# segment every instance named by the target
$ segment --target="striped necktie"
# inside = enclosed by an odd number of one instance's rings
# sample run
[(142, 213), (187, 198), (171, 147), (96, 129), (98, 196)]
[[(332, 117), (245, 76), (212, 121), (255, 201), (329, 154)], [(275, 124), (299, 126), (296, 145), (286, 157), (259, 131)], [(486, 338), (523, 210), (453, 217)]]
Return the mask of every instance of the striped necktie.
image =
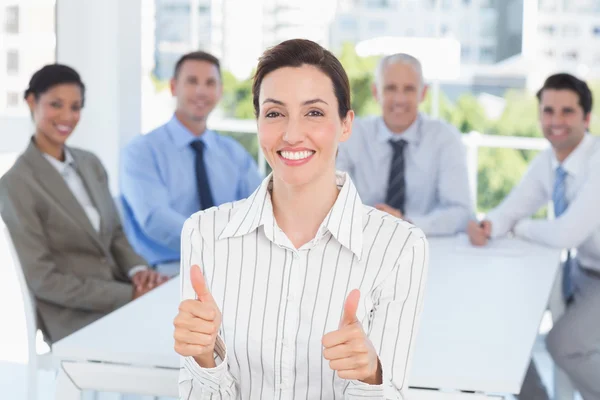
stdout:
[(405, 197), (406, 193), (405, 180), (405, 165), (404, 150), (407, 143), (406, 141), (401, 139), (396, 141), (390, 140), (389, 142), (393, 150), (393, 154), (388, 182), (388, 188), (386, 198), (386, 204), (401, 211), (403, 215), (405, 212)]
[[(563, 167), (559, 165), (556, 170), (553, 192), (552, 197), (555, 217), (559, 217), (568, 209), (568, 201), (566, 195), (566, 181), (567, 173)], [(572, 298), (574, 291), (572, 279), (572, 275), (573, 264), (575, 261), (571, 255), (570, 249), (566, 249), (570, 251), (568, 251), (566, 260), (564, 264), (562, 286), (562, 290), (565, 301), (569, 302)]]

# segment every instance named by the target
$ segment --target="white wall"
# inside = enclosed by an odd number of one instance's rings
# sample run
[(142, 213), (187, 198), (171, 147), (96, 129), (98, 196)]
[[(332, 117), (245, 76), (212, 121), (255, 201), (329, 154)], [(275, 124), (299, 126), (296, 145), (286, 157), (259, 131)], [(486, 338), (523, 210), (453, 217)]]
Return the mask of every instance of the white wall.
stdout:
[(33, 124), (29, 118), (21, 117), (2, 117), (0, 120), (0, 134), (2, 139), (0, 142), (0, 154), (5, 153), (19, 153), (24, 151), (30, 137), (33, 133)]
[(141, 0), (105, 0), (99, 1), (57, 0), (56, 20), (57, 26), (57, 62), (72, 66), (80, 73), (87, 88), (86, 102), (81, 121), (69, 142), (70, 145), (90, 150), (99, 156), (108, 171), (112, 190), (115, 195), (118, 191), (118, 177), (120, 153), (122, 147), (133, 137), (141, 132)]

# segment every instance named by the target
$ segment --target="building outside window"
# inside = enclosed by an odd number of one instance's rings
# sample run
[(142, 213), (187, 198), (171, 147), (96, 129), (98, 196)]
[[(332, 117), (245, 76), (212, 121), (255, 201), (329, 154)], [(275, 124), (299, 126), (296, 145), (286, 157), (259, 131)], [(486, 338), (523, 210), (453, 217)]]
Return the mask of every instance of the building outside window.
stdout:
[(9, 34), (19, 34), (19, 6), (7, 6), (5, 12), (5, 32)]
[(18, 75), (19, 71), (19, 54), (17, 50), (8, 50), (6, 56), (6, 70), (8, 75)]

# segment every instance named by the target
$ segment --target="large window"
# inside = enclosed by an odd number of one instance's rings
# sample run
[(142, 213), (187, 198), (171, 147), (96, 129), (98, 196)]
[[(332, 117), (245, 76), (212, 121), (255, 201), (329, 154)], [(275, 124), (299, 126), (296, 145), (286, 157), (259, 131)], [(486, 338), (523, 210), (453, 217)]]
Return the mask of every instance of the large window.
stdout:
[[(435, 49), (411, 44), (411, 40), (434, 39), (437, 34), (460, 44), (460, 67), (456, 76), (435, 81), (436, 74), (426, 74), (430, 89), (421, 109), (425, 112), (438, 115), (466, 134), (472, 131), (493, 135), (542, 138), (539, 127), (535, 91), (552, 69), (575, 72), (586, 71), (580, 64), (586, 63), (590, 75), (584, 76), (596, 88), (595, 79), (600, 77), (600, 56), (593, 43), (578, 38), (600, 36), (600, 22), (595, 20), (589, 25), (574, 25), (572, 20), (550, 12), (584, 10), (600, 20), (599, 0), (438, 0), (307, 0), (300, 2), (285, 0), (266, 0), (263, 9), (249, 6), (245, 9), (223, 6), (222, 0), (202, 1), (208, 8), (198, 11), (197, 18), (189, 18), (197, 0), (143, 0), (144, 7), (151, 6), (154, 12), (148, 11), (147, 24), (155, 27), (145, 45), (150, 55), (143, 74), (148, 83), (145, 87), (143, 117), (144, 130), (148, 131), (164, 122), (171, 116), (174, 105), (168, 85), (174, 63), (182, 54), (195, 47), (212, 52), (221, 59), (224, 77), (224, 95), (219, 107), (210, 118), (216, 127), (240, 140), (253, 154), (257, 155), (256, 135), (249, 134), (255, 127), (251, 98), (251, 74), (257, 58), (264, 49), (291, 37), (315, 38), (338, 56), (347, 69), (351, 83), (354, 111), (360, 116), (381, 113), (371, 94), (373, 70), (380, 55), (375, 50), (378, 46), (370, 42), (365, 55), (359, 52), (361, 42), (391, 38), (405, 40), (397, 51), (420, 51), (425, 70), (446, 71), (449, 61)], [(535, 151), (519, 149), (516, 143), (517, 148), (497, 149), (483, 147), (479, 149), (478, 208), (484, 210), (496, 206), (523, 174)], [(532, 3), (536, 6), (538, 18), (523, 19)], [(531, 38), (523, 32), (532, 32), (536, 40), (527, 42)], [(165, 22), (165, 18), (176, 18), (178, 23)], [(202, 21), (201, 28), (193, 26), (194, 21)], [(314, 9), (327, 10), (315, 14)], [(432, 95), (439, 86), (438, 96)], [(248, 21), (262, 21), (249, 25)], [(600, 116), (591, 119), (600, 121)]]
[(539, 0), (539, 9), (542, 11), (549, 12), (553, 12), (557, 10), (558, 0)]
[(600, 0), (563, 0), (564, 7), (565, 11), (575, 12), (582, 13), (595, 13), (600, 12)]
[(7, 51), (6, 56), (6, 71), (7, 75), (12, 76), (18, 75), (19, 71), (19, 54), (18, 50), (15, 49)]
[(5, 32), (9, 34), (19, 34), (19, 7), (15, 5), (16, 6), (10, 6), (6, 7), (5, 14)]
[(44, 65), (55, 61), (55, 0), (38, 0), (34, 1), (10, 1), (8, 6), (0, 6), (0, 21), (3, 21), (3, 28), (0, 32), (0, 129), (3, 125), (3, 118), (30, 118), (25, 104), (20, 99), (20, 94), (15, 101), (15, 93), (23, 93), (32, 74), (38, 69)]
[[(31, 134), (31, 117), (27, 105), (22, 99), (22, 95), (33, 73), (44, 65), (55, 61), (55, 8), (56, 0), (0, 0), (0, 130), (3, 134), (3, 139), (0, 143), (0, 161), (6, 160), (5, 164), (0, 164), (0, 176), (4, 171), (2, 167), (10, 166), (14, 155), (21, 151), (23, 146), (22, 138)], [(12, 156), (1, 158), (8, 153)]]
[(20, 94), (16, 92), (7, 92), (7, 107), (10, 108), (14, 108), (18, 106), (19, 104), (20, 98)]

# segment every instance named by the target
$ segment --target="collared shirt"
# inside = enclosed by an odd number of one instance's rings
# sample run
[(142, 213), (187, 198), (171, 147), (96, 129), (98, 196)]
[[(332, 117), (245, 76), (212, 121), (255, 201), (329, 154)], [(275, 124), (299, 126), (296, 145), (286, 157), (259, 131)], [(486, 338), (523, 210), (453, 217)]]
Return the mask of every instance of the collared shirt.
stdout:
[[(65, 150), (65, 161), (60, 161), (45, 153), (42, 153), (44, 157), (58, 172), (63, 178), (74, 196), (83, 209), (89, 220), (96, 233), (100, 231), (101, 219), (96, 207), (93, 203), (89, 195), (82, 179), (76, 169), (75, 162), (69, 151)], [(129, 270), (129, 277), (133, 277), (138, 272), (147, 268), (145, 265), (138, 265)]]
[[(337, 184), (341, 189), (335, 203), (321, 225), (314, 239), (297, 250), (277, 224), (273, 214), (270, 192), (270, 176), (249, 199), (194, 214), (184, 225), (182, 244), (182, 299), (196, 298), (189, 278), (191, 265), (197, 264), (203, 267), (208, 286), (223, 314), (222, 324), (216, 347), (218, 366), (211, 369), (202, 368), (190, 357), (183, 358), (179, 381), (180, 397), (188, 399), (220, 398), (227, 399), (332, 399), (398, 399), (404, 396), (421, 308), (428, 265), (428, 244), (421, 230), (395, 217), (363, 205), (351, 180), (345, 173), (337, 173)], [(355, 287), (362, 291), (357, 315), (381, 359), (384, 385), (373, 385), (339, 379), (323, 357), (322, 336), (338, 328), (346, 297)]]
[(466, 161), (466, 152), (458, 131), (445, 122), (430, 118), (420, 113), (414, 123), (403, 133), (397, 134), (390, 131), (381, 117), (358, 118), (354, 122), (351, 135), (348, 141), (341, 144), (337, 161), (337, 169), (349, 172), (364, 203), (373, 206), (385, 202), (393, 152), (390, 140), (404, 140), (408, 143), (404, 150), (406, 191), (405, 218), (413, 223), (429, 235), (451, 235), (464, 230), (468, 221), (473, 215)]
[(551, 202), (556, 170), (559, 164), (552, 148), (545, 150), (535, 158), (521, 181), (498, 207), (489, 213), (487, 217), (492, 223), (492, 237), (502, 236), (512, 230), (517, 236), (553, 247), (571, 249), (576, 247), (578, 261), (583, 267), (600, 271), (600, 209), (599, 205), (600, 185), (600, 139), (586, 134), (583, 140), (562, 164), (567, 173), (566, 182), (566, 196), (569, 204), (566, 211), (559, 217), (553, 220), (529, 219), (540, 207)]
[(147, 259), (151, 265), (172, 261), (180, 259), (180, 248), (181, 230), (186, 219), (201, 208), (195, 172), (195, 164), (196, 154), (190, 145), (193, 140), (200, 140), (205, 144), (204, 161), (213, 199), (215, 205), (247, 198), (258, 186), (262, 179), (255, 162), (248, 152), (235, 140), (208, 130), (198, 137), (193, 134), (174, 116), (168, 123), (147, 134), (138, 136), (124, 149), (122, 162), (121, 181), (121, 190), (124, 206), (124, 224), (125, 230), (135, 250)]

